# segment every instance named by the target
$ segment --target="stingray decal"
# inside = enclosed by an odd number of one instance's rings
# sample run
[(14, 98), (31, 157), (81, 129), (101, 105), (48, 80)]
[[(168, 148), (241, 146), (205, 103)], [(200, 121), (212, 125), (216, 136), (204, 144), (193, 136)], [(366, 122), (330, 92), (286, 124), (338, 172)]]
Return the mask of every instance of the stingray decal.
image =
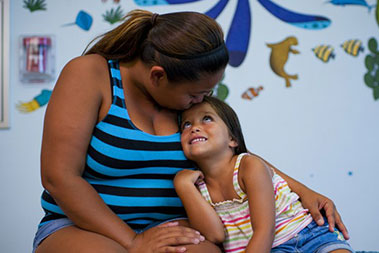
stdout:
[(32, 12), (41, 10), (46, 10), (46, 5), (45, 0), (25, 0), (23, 1), (24, 5), (23, 7), (30, 10), (30, 12)]
[(364, 0), (330, 0), (326, 2), (333, 4), (334, 5), (344, 6), (349, 5), (353, 5), (358, 6), (367, 7), (369, 11), (370, 12), (372, 8), (373, 8), (378, 5), (374, 4), (375, 5), (370, 5)]
[(379, 100), (379, 52), (377, 40), (375, 38), (371, 38), (368, 42), (368, 48), (370, 52), (369, 53), (365, 58), (365, 65), (367, 69), (367, 73), (364, 76), (364, 81), (365, 83), (368, 87), (373, 89), (373, 95), (375, 100)]
[(335, 58), (334, 49), (332, 46), (328, 45), (319, 45), (312, 49), (312, 50), (315, 54), (316, 57), (325, 63), (327, 63), (328, 62), (330, 58)]
[(19, 111), (24, 113), (28, 113), (34, 111), (43, 106), (47, 104), (50, 98), (52, 92), (51, 90), (43, 89), (40, 94), (35, 97), (30, 101), (26, 102), (21, 102), (18, 104), (16, 106)]
[(251, 100), (259, 95), (259, 93), (263, 90), (263, 86), (260, 86), (256, 88), (252, 87), (248, 88), (246, 91), (242, 93), (241, 97), (244, 99)]
[(328, 18), (320, 16), (303, 14), (297, 13), (286, 9), (280, 6), (269, 0), (258, 0), (259, 3), (265, 8), (273, 15), (279, 19), (287, 23), (301, 28), (308, 29), (323, 29), (329, 26), (331, 22)]
[(296, 80), (298, 79), (298, 75), (290, 75), (285, 72), (284, 67), (287, 62), (290, 53), (297, 54), (300, 52), (292, 48), (291, 47), (295, 45), (298, 45), (298, 41), (296, 37), (292, 36), (288, 37), (282, 41), (274, 44), (267, 44), (268, 47), (271, 48), (270, 63), (271, 68), (275, 74), (276, 74), (281, 77), (285, 80), (286, 87), (291, 87), (291, 83), (290, 80)]
[(116, 9), (113, 9), (113, 8), (109, 11), (107, 10), (105, 14), (102, 15), (105, 21), (111, 24), (113, 24), (120, 21), (123, 17), (124, 15), (123, 11), (119, 5)]
[(82, 10), (77, 14), (77, 16), (75, 22), (66, 24), (62, 26), (67, 26), (76, 25), (80, 27), (82, 29), (86, 31), (88, 31), (90, 28), (92, 24), (93, 20), (92, 16), (86, 12)]

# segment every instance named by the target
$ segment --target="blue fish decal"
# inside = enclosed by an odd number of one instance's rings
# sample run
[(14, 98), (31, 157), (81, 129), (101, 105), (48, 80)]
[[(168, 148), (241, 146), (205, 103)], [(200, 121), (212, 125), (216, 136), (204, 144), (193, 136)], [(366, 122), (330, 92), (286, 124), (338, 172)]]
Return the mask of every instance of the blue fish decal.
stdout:
[(134, 1), (137, 5), (144, 6), (148, 6), (165, 5), (178, 4), (182, 4), (194, 2), (200, 1), (202, 0), (134, 0)]
[(306, 29), (312, 29), (317, 30), (327, 28), (331, 24), (331, 20), (325, 17), (312, 15), (302, 14), (291, 11), (280, 6), (276, 4), (269, 0), (258, 0), (258, 2), (272, 14), (279, 19), (285, 22), (298, 27)]
[(90, 28), (92, 24), (93, 20), (92, 16), (86, 12), (81, 10), (77, 15), (76, 19), (74, 23), (71, 23), (63, 25), (64, 26), (77, 25), (82, 29), (86, 31), (88, 31)]
[(377, 5), (376, 4), (372, 5), (370, 5), (364, 0), (329, 0), (331, 1), (327, 1), (327, 3), (330, 3), (334, 5), (339, 5), (343, 6), (348, 5), (356, 5), (360, 6), (367, 7), (369, 11), (370, 12), (372, 8), (373, 8)]

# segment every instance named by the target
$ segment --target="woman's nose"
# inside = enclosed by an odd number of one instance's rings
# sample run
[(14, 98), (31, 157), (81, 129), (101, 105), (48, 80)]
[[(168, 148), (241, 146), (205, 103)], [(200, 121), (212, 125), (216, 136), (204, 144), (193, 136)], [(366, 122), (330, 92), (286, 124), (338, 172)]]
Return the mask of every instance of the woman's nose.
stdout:
[(204, 95), (197, 95), (199, 96), (195, 96), (192, 101), (193, 104), (195, 104), (199, 103), (203, 101)]

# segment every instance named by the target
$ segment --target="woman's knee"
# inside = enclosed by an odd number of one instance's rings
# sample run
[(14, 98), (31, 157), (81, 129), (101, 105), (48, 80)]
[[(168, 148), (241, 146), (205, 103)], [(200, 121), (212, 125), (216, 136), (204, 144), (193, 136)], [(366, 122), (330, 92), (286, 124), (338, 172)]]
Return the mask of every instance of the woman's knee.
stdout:
[(220, 248), (215, 244), (209, 241), (206, 240), (196, 245), (186, 245), (186, 253), (220, 253), (222, 252)]
[(55, 232), (42, 241), (36, 250), (36, 253), (49, 253), (53, 252), (57, 253), (64, 252), (80, 252), (87, 253), (85, 252), (110, 253), (127, 253), (126, 249), (119, 244), (115, 241), (111, 239), (96, 233), (91, 232), (80, 229), (74, 226), (70, 226), (59, 230)]

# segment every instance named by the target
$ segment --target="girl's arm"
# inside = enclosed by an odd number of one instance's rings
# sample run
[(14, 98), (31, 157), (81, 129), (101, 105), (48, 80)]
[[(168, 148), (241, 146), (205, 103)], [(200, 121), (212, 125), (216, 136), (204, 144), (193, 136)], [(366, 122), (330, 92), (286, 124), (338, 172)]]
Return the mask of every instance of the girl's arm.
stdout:
[(252, 237), (246, 248), (246, 252), (270, 252), (271, 250), (275, 234), (275, 199), (271, 173), (268, 168), (264, 165), (262, 161), (253, 156), (246, 156), (242, 159), (239, 171), (239, 182), (243, 191), (247, 194), (249, 203), (251, 224), (254, 232)]
[(195, 183), (198, 179), (203, 177), (203, 173), (199, 171), (187, 170), (183, 170), (178, 172), (174, 180), (174, 184), (176, 191), (182, 202), (187, 214), (191, 227), (199, 231), (208, 240), (214, 243), (220, 243), (224, 241), (225, 237), (223, 224), (221, 220), (213, 208), (203, 197), (195, 185)]
[(345, 239), (349, 239), (349, 235), (347, 229), (344, 224), (339, 213), (336, 208), (332, 200), (314, 191), (303, 184), (297, 181), (276, 168), (262, 158), (255, 154), (251, 154), (261, 159), (271, 167), (275, 170), (275, 172), (281, 176), (288, 184), (292, 191), (299, 195), (301, 201), (304, 208), (308, 209), (314, 219), (319, 226), (324, 224), (323, 214), (327, 218), (329, 225), (329, 230), (333, 233), (335, 224), (343, 234)]
[[(81, 177), (85, 166), (86, 155), (93, 129), (100, 116), (102, 111), (106, 111), (110, 108), (101, 105), (106, 104), (111, 105), (111, 95), (106, 60), (98, 55), (89, 55), (74, 59), (65, 66), (56, 84), (46, 111), (41, 154), (41, 173), (42, 183), (45, 188), (52, 196), (64, 212), (79, 228), (103, 235), (117, 242), (127, 249), (143, 247), (148, 239), (157, 241), (164, 247), (176, 244), (169, 242), (167, 238), (175, 240), (181, 232), (177, 230), (175, 235), (166, 237), (171, 231), (182, 227), (161, 229), (167, 234), (162, 238), (158, 238), (162, 233), (157, 229), (147, 232), (142, 239), (106, 205), (92, 186)], [(187, 236), (182, 237), (187, 240)]]

